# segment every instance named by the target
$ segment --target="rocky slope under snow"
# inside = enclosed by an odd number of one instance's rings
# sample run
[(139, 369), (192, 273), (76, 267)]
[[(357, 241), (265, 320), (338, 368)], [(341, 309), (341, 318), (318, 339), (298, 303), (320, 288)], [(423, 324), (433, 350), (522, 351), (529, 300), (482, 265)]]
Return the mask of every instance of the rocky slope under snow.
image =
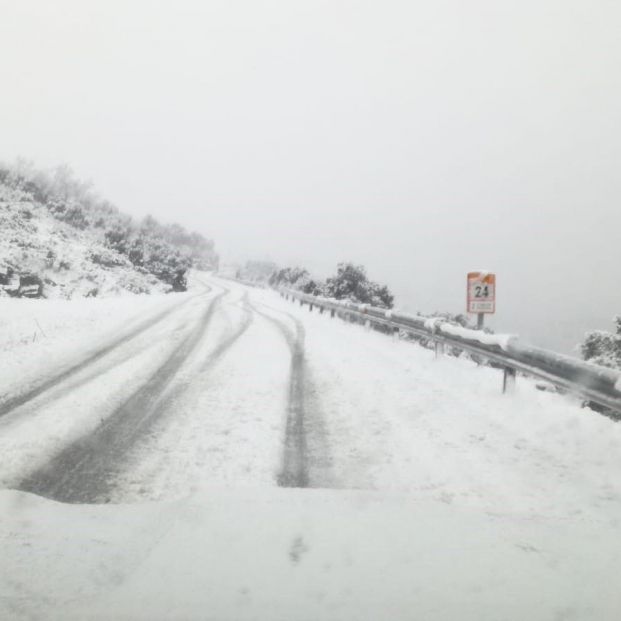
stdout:
[(20, 279), (30, 275), (43, 283), (43, 297), (68, 299), (86, 296), (109, 296), (124, 293), (155, 293), (169, 291), (172, 287), (144, 268), (133, 264), (127, 256), (107, 245), (103, 228), (86, 228), (81, 230), (56, 218), (45, 204), (36, 200), (26, 191), (0, 183), (0, 296), (16, 295)]

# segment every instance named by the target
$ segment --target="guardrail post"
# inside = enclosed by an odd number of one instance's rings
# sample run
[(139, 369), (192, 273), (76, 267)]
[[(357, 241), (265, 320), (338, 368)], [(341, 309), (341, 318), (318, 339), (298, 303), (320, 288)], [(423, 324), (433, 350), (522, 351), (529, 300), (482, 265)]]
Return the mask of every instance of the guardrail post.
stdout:
[(323, 306), (319, 306), (319, 310), (320, 314), (323, 314), (324, 310), (324, 307)]
[(301, 298), (299, 301), (300, 302), (300, 306), (303, 306), (304, 302)]
[(309, 312), (312, 312), (313, 308), (313, 303), (309, 303)]
[(335, 309), (331, 309), (331, 318), (334, 318), (335, 316)]
[(394, 340), (396, 341), (399, 340), (400, 332), (398, 327), (393, 327), (392, 330), (393, 341)]
[(517, 374), (515, 368), (505, 367), (503, 373), (503, 388), (502, 390), (503, 394), (510, 393), (514, 391), (516, 380), (516, 376)]

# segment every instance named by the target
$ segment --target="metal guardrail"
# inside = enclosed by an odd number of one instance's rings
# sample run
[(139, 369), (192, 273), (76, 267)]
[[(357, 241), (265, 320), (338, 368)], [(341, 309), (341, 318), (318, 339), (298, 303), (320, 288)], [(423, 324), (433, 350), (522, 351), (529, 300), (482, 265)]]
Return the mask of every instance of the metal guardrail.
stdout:
[(390, 311), (372, 306), (325, 298), (283, 288), (279, 292), (284, 298), (299, 301), (300, 305), (308, 304), (311, 312), (315, 306), (322, 312), (329, 311), (331, 315), (362, 322), (368, 325), (379, 325), (389, 328), (394, 332), (403, 331), (426, 338), (435, 344), (436, 353), (440, 354), (446, 346), (457, 348), (488, 360), (503, 370), (503, 393), (510, 389), (518, 372), (547, 381), (561, 391), (575, 395), (608, 410), (612, 418), (621, 419), (621, 373), (610, 369), (589, 364), (580, 360), (523, 343), (517, 337), (509, 335), (493, 335), (478, 331), (457, 327), (439, 318), (429, 318)]

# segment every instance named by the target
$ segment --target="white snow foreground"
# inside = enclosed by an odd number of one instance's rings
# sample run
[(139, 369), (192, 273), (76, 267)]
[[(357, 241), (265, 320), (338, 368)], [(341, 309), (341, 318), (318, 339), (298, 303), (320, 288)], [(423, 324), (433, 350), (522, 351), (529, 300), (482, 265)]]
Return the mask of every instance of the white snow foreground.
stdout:
[[(14, 619), (421, 619), (430, 620), (617, 619), (621, 610), (618, 569), (621, 559), (621, 427), (566, 398), (536, 390), (533, 382), (520, 378), (514, 395), (500, 394), (501, 372), (452, 357), (435, 358), (432, 352), (284, 301), (274, 293), (209, 278), (210, 292), (198, 282), (188, 294), (135, 299), (136, 307), (114, 299), (73, 302), (7, 300), (3, 307), (11, 320), (10, 340), (0, 346), (5, 395), (19, 394), (24, 381), (27, 389), (120, 340), (110, 351), (0, 417), (0, 486), (0, 545), (0, 618)], [(165, 412), (132, 445), (101, 504), (66, 505), (13, 489), (73, 441), (97, 431), (170, 357), (204, 319), (207, 304), (214, 304), (208, 327), (164, 390)], [(312, 489), (278, 488), (290, 413), (291, 342), (296, 334), (303, 347), (303, 399), (306, 482)], [(30, 339), (35, 317), (45, 333)], [(171, 311), (140, 332), (143, 322)]]
[(404, 496), (357, 491), (311, 490), (234, 491), (217, 489), (172, 503), (108, 506), (64, 505), (19, 492), (0, 491), (0, 522), (2, 526), (2, 591), (0, 617), (8, 619), (199, 619), (230, 620), (403, 619), (490, 620), (559, 619), (616, 619), (621, 605), (617, 576), (620, 548), (618, 530), (603, 524), (491, 515), (431, 502), (416, 502)]

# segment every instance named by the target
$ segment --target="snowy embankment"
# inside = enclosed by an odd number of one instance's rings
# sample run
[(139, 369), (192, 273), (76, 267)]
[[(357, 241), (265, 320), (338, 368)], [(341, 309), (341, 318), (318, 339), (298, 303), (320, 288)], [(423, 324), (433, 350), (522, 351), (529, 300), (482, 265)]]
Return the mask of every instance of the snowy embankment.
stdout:
[(49, 300), (0, 298), (0, 355), (2, 359), (2, 393), (9, 394), (13, 385), (28, 383), (29, 376), (38, 378), (54, 372), (112, 339), (121, 335), (151, 315), (179, 303), (179, 295), (128, 295), (103, 299), (93, 298), (78, 298), (71, 301), (53, 299)]
[[(30, 194), (10, 188), (0, 182), (0, 275), (7, 277), (7, 267), (15, 271), (16, 282), (7, 288), (12, 289), (18, 287), (20, 275), (31, 274), (37, 275), (44, 284), (44, 294), (46, 298), (79, 299), (87, 295), (114, 296), (130, 292), (139, 293), (162, 293), (170, 288), (151, 274), (138, 270), (128, 259), (105, 244), (102, 229), (81, 230), (55, 218), (44, 205), (34, 200)], [(4, 290), (6, 283), (0, 286), (0, 302), (7, 294)]]
[[(621, 608), (615, 569), (621, 561), (621, 427), (566, 398), (536, 390), (532, 382), (519, 378), (515, 395), (501, 395), (499, 371), (452, 357), (435, 358), (432, 352), (296, 306), (273, 293), (210, 278), (210, 293), (135, 299), (140, 317), (153, 316), (186, 298), (185, 305), (55, 389), (0, 418), (1, 479), (7, 487), (36, 462), (55, 453), (69, 439), (91, 432), (158, 369), (211, 307), (208, 328), (164, 392), (169, 410), (137, 439), (116, 477), (110, 500), (118, 505), (65, 505), (13, 490), (0, 491), (0, 617), (54, 619), (442, 619), (616, 619)], [(139, 322), (119, 324), (131, 308), (114, 299), (46, 307), (45, 338), (15, 342), (3, 352), (14, 388), (31, 364), (19, 366), (17, 358), (75, 361)], [(318, 489), (278, 489), (284, 448), (292, 433), (306, 484)], [(34, 317), (13, 310), (27, 333)], [(294, 364), (294, 347), (302, 347), (303, 359)], [(28, 310), (25, 301), (8, 301)]]

